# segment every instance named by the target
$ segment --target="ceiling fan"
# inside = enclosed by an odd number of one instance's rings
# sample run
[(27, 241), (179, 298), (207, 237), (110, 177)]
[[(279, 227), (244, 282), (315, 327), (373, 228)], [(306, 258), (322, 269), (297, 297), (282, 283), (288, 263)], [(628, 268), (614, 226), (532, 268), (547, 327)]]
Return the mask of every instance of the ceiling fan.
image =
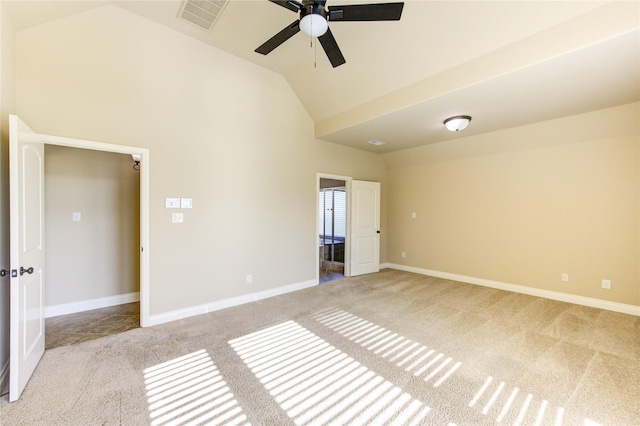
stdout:
[(328, 21), (385, 21), (400, 20), (404, 4), (403, 2), (390, 3), (331, 6), (325, 9), (326, 0), (302, 0), (302, 4), (295, 0), (268, 0), (294, 12), (299, 12), (300, 18), (289, 25), (255, 50), (255, 52), (266, 55), (282, 44), (300, 31), (312, 37), (317, 37), (333, 67), (338, 67), (346, 62), (328, 26)]

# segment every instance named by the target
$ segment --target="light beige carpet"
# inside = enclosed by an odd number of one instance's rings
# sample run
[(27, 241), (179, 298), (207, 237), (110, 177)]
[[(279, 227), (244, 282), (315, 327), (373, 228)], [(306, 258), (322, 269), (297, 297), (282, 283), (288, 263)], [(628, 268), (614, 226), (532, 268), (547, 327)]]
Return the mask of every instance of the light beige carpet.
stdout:
[(9, 404), (5, 396), (0, 403), (0, 425), (170, 425), (176, 424), (273, 425), (342, 424), (365, 425), (400, 424), (451, 425), (503, 424), (514, 425), (640, 425), (640, 318), (632, 316), (398, 271), (385, 270), (380, 273), (336, 281), (302, 291), (151, 328), (140, 329), (47, 351), (18, 403)]

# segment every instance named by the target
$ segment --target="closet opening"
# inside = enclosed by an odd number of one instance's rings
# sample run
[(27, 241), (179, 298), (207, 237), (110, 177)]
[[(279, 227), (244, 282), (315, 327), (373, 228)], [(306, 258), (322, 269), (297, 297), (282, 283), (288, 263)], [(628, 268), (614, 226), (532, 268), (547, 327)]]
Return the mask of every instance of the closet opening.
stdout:
[(320, 178), (319, 201), (319, 282), (323, 283), (344, 277), (345, 257), (347, 195), (346, 190), (346, 181), (333, 179)]
[(140, 164), (129, 154), (46, 144), (44, 165), (45, 205), (45, 307), (45, 350), (77, 343), (138, 328), (140, 321)]

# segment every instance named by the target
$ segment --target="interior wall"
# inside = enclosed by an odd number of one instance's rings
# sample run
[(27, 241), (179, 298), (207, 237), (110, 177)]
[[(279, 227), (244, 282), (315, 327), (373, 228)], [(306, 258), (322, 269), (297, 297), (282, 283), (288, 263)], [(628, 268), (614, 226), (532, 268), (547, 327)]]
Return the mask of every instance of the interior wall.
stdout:
[[(10, 269), (9, 248), (9, 198), (8, 149), (9, 143), (8, 120), (9, 114), (15, 113), (16, 105), (15, 94), (14, 43), (15, 31), (12, 23), (4, 9), (4, 4), (0, 1), (0, 269)], [(0, 277), (0, 388), (2, 388), (2, 381), (6, 373), (9, 360), (9, 332), (10, 280), (9, 276)]]
[[(134, 163), (130, 155), (65, 147), (52, 145), (45, 145), (45, 261), (45, 307), (53, 306), (138, 292), (140, 271), (139, 260), (140, 212), (140, 174), (132, 168)], [(75, 211), (80, 213), (80, 221), (73, 221), (72, 215)]]
[[(154, 315), (316, 279), (317, 219), (317, 172), (382, 182), (382, 225), (381, 262), (385, 262), (386, 198), (386, 169), (378, 155), (315, 140), (312, 120), (283, 77), (114, 6), (110, 5), (17, 32), (16, 38), (17, 112), (36, 132), (150, 149), (150, 313)], [(190, 197), (194, 208), (178, 210), (184, 214), (184, 223), (172, 223), (172, 214), (179, 211), (165, 208), (165, 197)], [(247, 274), (254, 276), (251, 284), (246, 283)]]
[[(389, 261), (396, 264), (554, 291), (632, 305), (640, 305), (640, 164), (639, 103), (622, 106), (477, 136), (468, 137), (384, 155), (389, 171)], [(602, 289), (602, 279), (611, 280), (611, 290)], [(570, 274), (568, 283), (561, 280), (563, 273)]]

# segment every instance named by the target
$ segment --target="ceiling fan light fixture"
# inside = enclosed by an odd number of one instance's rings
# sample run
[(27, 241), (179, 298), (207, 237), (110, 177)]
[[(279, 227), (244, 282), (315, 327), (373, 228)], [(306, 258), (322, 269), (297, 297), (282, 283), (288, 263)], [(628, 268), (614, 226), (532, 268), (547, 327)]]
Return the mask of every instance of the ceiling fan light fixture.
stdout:
[(468, 125), (472, 118), (471, 116), (465, 115), (459, 115), (461, 116), (456, 116), (448, 118), (442, 122), (449, 131), (456, 132), (465, 129)]
[(304, 16), (300, 21), (299, 26), (301, 31), (305, 34), (312, 37), (318, 37), (323, 35), (327, 32), (328, 28), (328, 22), (321, 14), (311, 13)]

